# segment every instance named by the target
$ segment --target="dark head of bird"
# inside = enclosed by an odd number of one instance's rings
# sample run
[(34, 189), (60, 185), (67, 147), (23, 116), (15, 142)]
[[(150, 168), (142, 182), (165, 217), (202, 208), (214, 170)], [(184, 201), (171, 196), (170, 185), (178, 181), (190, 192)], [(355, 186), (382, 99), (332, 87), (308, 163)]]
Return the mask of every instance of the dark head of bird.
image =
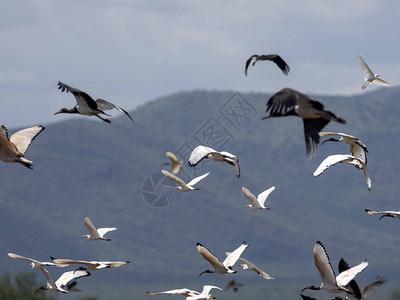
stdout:
[(315, 290), (321, 290), (321, 287), (317, 287), (312, 285), (310, 286), (308, 286), (302, 289), (301, 292), (301, 294), (304, 290), (308, 289)]
[(62, 113), (65, 113), (74, 114), (79, 112), (77, 111), (76, 107), (75, 107), (71, 109), (63, 108), (62, 108), (58, 111), (53, 114), (54, 115)]
[(206, 270), (202, 272), (199, 274), (199, 278), (203, 273), (213, 273), (215, 272), (210, 270)]
[(383, 215), (378, 219), (380, 220), (384, 217), (390, 217), (394, 218), (394, 215), (388, 213)]

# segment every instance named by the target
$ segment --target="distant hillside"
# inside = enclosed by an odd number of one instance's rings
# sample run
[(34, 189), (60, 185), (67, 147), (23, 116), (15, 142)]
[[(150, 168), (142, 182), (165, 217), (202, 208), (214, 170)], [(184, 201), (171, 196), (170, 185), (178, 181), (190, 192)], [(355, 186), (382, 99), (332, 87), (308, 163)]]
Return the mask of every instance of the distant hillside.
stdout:
[[(0, 242), (2, 271), (16, 272), (30, 270), (26, 262), (11, 259), (5, 253), (12, 252), (46, 261), (50, 256), (91, 260), (130, 260), (130, 264), (118, 268), (94, 272), (91, 277), (79, 280), (79, 288), (101, 299), (134, 299), (154, 299), (144, 291), (184, 287), (201, 290), (203, 283), (223, 286), (232, 278), (244, 284), (243, 293), (213, 292), (220, 299), (242, 299), (251, 293), (253, 299), (299, 299), (298, 293), (306, 285), (320, 283), (320, 278), (314, 265), (312, 252), (315, 241), (321, 240), (326, 247), (335, 269), (342, 256), (353, 266), (366, 258), (372, 263), (358, 278), (361, 285), (367, 284), (379, 274), (390, 278), (390, 282), (377, 293), (383, 300), (400, 281), (398, 252), (400, 223), (393, 219), (368, 216), (363, 209), (400, 209), (398, 197), (400, 193), (398, 151), (400, 132), (400, 88), (389, 88), (351, 97), (315, 96), (327, 109), (347, 120), (347, 124), (330, 123), (325, 129), (356, 135), (369, 147), (368, 164), (372, 180), (372, 190), (367, 191), (362, 172), (351, 166), (342, 164), (333, 167), (317, 178), (310, 176), (327, 155), (348, 152), (347, 144), (326, 142), (311, 161), (306, 161), (302, 120), (292, 117), (260, 120), (265, 112), (265, 103), (271, 95), (213, 91), (183, 92), (157, 99), (130, 113), (135, 120), (133, 124), (125, 116), (115, 119), (109, 124), (90, 118), (50, 123), (31, 145), (25, 157), (33, 160), (34, 170), (29, 170), (21, 165), (1, 163), (0, 202)], [(199, 278), (198, 274), (211, 266), (196, 251), (196, 242), (201, 242), (223, 260), (225, 251), (234, 250), (245, 239), (251, 244), (243, 255), (277, 279), (270, 281), (263, 280), (253, 273), (242, 271), (232, 277), (206, 274)], [(174, 194), (170, 189), (165, 195), (158, 187), (151, 193), (152, 182), (164, 179), (160, 171), (166, 161), (165, 150), (177, 152), (185, 159), (185, 167), (180, 175), (185, 179), (210, 171), (210, 175), (198, 184), (200, 191)], [(200, 144), (237, 154), (243, 175), (238, 179), (229, 165), (207, 161), (194, 171), (186, 166), (189, 150)], [(277, 188), (268, 199), (269, 211), (251, 211), (244, 206), (247, 202), (241, 192), (241, 187), (246, 186), (256, 195), (273, 185)], [(112, 242), (89, 242), (79, 237), (87, 231), (82, 221), (88, 215), (95, 225), (101, 227), (117, 226), (118, 230), (108, 234)], [(329, 294), (322, 292), (314, 295), (319, 299), (329, 299)], [(38, 270), (33, 270), (39, 279), (45, 279)], [(82, 297), (85, 293), (58, 297)], [(161, 184), (174, 186), (165, 179)], [(18, 129), (9, 129), (10, 135)]]

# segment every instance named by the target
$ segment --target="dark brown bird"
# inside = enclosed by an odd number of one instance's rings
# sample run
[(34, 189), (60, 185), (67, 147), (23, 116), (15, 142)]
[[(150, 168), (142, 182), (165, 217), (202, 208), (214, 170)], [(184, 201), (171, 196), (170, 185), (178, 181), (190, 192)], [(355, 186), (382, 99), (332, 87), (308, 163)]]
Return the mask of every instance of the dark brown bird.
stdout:
[(279, 55), (275, 54), (271, 54), (267, 55), (253, 55), (246, 61), (245, 72), (246, 77), (247, 75), (247, 71), (250, 64), (253, 58), (255, 58), (254, 62), (253, 62), (252, 66), (254, 66), (257, 61), (263, 61), (268, 60), (272, 61), (281, 69), (284, 74), (284, 75), (288, 75), (290, 68), (287, 64)]

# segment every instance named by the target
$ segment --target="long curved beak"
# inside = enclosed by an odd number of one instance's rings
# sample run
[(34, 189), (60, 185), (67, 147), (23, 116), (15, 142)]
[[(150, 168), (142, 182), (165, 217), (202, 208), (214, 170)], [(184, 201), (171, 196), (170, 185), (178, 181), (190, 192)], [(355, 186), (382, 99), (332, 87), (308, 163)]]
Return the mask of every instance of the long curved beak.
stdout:
[(334, 138), (329, 138), (325, 140), (321, 143), (322, 146), (325, 142), (330, 141), (339, 142), (339, 140)]
[(395, 217), (390, 214), (386, 214), (382, 215), (379, 219), (380, 220), (384, 217), (390, 217), (394, 218)]

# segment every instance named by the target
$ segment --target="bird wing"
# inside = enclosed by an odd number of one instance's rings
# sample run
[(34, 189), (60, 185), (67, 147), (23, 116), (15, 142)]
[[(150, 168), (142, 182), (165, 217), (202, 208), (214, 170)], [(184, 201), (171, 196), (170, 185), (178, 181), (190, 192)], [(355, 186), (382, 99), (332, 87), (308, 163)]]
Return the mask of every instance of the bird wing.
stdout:
[(172, 180), (178, 184), (183, 188), (185, 188), (187, 185), (184, 181), (175, 175), (165, 170), (160, 171), (167, 177)]
[(275, 54), (272, 54), (268, 55), (262, 55), (259, 57), (265, 60), (269, 60), (272, 61), (281, 69), (284, 74), (284, 75), (288, 75), (290, 68), (287, 64), (279, 55)]
[(100, 264), (97, 262), (92, 262), (80, 260), (66, 259), (55, 258), (51, 257), (53, 262), (61, 264), (84, 264), (93, 268), (97, 267)]
[(365, 163), (360, 160), (358, 160), (362, 163), (363, 167), (363, 170), (364, 176), (367, 186), (368, 190), (370, 190), (372, 185), (371, 179), (369, 173), (369, 171)]
[(193, 167), (197, 165), (200, 161), (207, 157), (208, 154), (213, 153), (219, 153), (219, 152), (209, 147), (204, 146), (200, 145), (195, 148), (190, 155), (188, 162), (189, 166)]
[(98, 108), (96, 103), (92, 97), (86, 93), (78, 89), (72, 87), (59, 81), (58, 83), (59, 89), (63, 92), (65, 91), (73, 94), (75, 98), (78, 105), (79, 106), (84, 107), (88, 106), (92, 109), (96, 110)]
[(275, 279), (269, 275), (265, 272), (260, 269), (255, 265), (247, 260), (243, 258), (239, 258), (240, 262), (241, 261), (248, 266), (248, 269), (250, 269), (254, 271), (262, 277), (269, 280), (270, 279)]
[(373, 81), (373, 83), (384, 86), (391, 86), (391, 84), (385, 81), (380, 78), (375, 78)]
[(248, 188), (242, 187), (242, 192), (245, 196), (245, 197), (249, 199), (252, 205), (252, 206), (256, 207), (260, 207), (260, 205), (258, 201), (257, 202), (257, 198), (247, 189)]
[(127, 261), (115, 261), (113, 262), (100, 262), (103, 263), (109, 266), (114, 267), (120, 267), (120, 266), (131, 262)]
[(167, 150), (166, 155), (169, 159), (171, 161), (172, 169), (172, 173), (175, 174), (179, 173), (180, 169), (182, 165), (182, 163), (177, 157), (175, 154)]
[(383, 214), (400, 214), (400, 211), (375, 211), (367, 209), (365, 209), (366, 213), (370, 215)]
[(152, 295), (159, 295), (166, 294), (171, 295), (173, 294), (178, 295), (182, 295), (188, 297), (186, 296), (193, 295), (197, 295), (201, 294), (196, 291), (185, 288), (181, 288), (183, 289), (176, 289), (160, 292), (150, 292), (146, 291), (147, 294)]
[(322, 129), (325, 125), (329, 123), (329, 120), (323, 119), (303, 119), (304, 130), (304, 134), (306, 145), (306, 149), (307, 159), (310, 159), (315, 156), (316, 152), (318, 148), (320, 137), (318, 133), (319, 132), (319, 128)]
[(40, 268), (44, 274), (48, 283), (49, 284), (53, 287), (56, 287), (57, 286), (55, 282), (54, 281), (53, 277), (51, 275), (45, 268), (41, 266)]
[(358, 57), (361, 68), (365, 75), (368, 79), (374, 78), (375, 76), (371, 69), (370, 69), (366, 63), (362, 58), (360, 55)]
[(226, 268), (230, 268), (231, 269), (235, 264), (242, 254), (246, 249), (248, 246), (248, 244), (245, 240), (239, 247), (229, 254), (223, 262), (223, 264)]
[[(348, 294), (350, 294), (352, 300), (353, 299), (362, 299), (362, 295), (359, 287), (355, 280), (353, 279), (345, 286), (348, 290)], [(344, 259), (345, 258), (341, 258), (338, 264), (338, 268), (339, 274), (342, 272), (346, 271), (351, 268), (350, 267)]]
[(285, 88), (271, 96), (267, 103), (267, 107), (266, 112), (270, 111), (270, 115), (275, 116), (280, 116), (284, 113), (290, 109), (294, 108), (294, 107), (297, 103), (299, 96), (303, 96), (308, 98), (308, 96), (290, 88)]
[(134, 122), (129, 113), (120, 107), (105, 100), (101, 99), (96, 99), (96, 101), (95, 101), (97, 105), (98, 109), (103, 110), (109, 110), (114, 109), (114, 108), (123, 113), (130, 118), (132, 122)]
[(12, 253), (7, 253), (9, 257), (13, 258), (26, 260), (28, 261), (40, 263), (39, 261), (26, 257)]
[(203, 288), (202, 293), (201, 291), (200, 295), (209, 295), (209, 294), (211, 290), (211, 289), (215, 289), (224, 290), (221, 288), (216, 286), (210, 285), (204, 285)]
[(199, 182), (200, 181), (204, 178), (208, 176), (211, 173), (209, 172), (207, 173), (206, 173), (193, 179), (186, 185), (191, 186), (192, 186)]
[(340, 273), (336, 278), (337, 284), (340, 286), (346, 286), (356, 275), (364, 270), (369, 264), (366, 260), (358, 265)]
[(263, 206), (264, 208), (264, 204), (270, 193), (275, 190), (275, 188), (273, 185), (272, 187), (259, 194), (257, 197), (257, 201), (259, 202), (260, 206)]
[(90, 233), (90, 235), (98, 237), (100, 237), (100, 235), (98, 231), (95, 226), (94, 226), (89, 218), (90, 217), (86, 217), (84, 220), (84, 224), (88, 229)]
[(303, 300), (317, 300), (315, 298), (311, 297), (301, 294), (299, 295), (301, 296)]
[(256, 57), (258, 57), (258, 55), (253, 55), (246, 61), (245, 70), (245, 74), (247, 77), (247, 71), (252, 59)]
[(197, 248), (198, 252), (202, 255), (204, 259), (208, 261), (213, 267), (215, 271), (220, 270), (225, 270), (225, 266), (211, 251), (201, 244), (199, 243), (197, 243)]
[(28, 148), (30, 144), (40, 132), (44, 130), (44, 126), (35, 126), (33, 127), (27, 128), (19, 131), (15, 133), (10, 137), (10, 141), (15, 145), (17, 149), (20, 154), (24, 155)]
[(97, 231), (98, 232), (100, 236), (104, 236), (107, 232), (116, 230), (117, 228), (115, 227), (111, 227), (113, 228), (98, 228)]
[(325, 158), (314, 172), (313, 175), (314, 177), (317, 176), (321, 175), (323, 172), (331, 166), (332, 166), (338, 163), (344, 162), (347, 160), (352, 159), (356, 159), (355, 157), (351, 155), (341, 154), (337, 154), (335, 155), (331, 155)]
[(69, 271), (64, 273), (59, 277), (55, 283), (57, 287), (61, 287), (62, 288), (66, 286), (70, 281), (83, 277), (90, 276), (91, 274), (90, 272), (86, 271), (78, 270), (74, 270), (76, 271)]
[(336, 285), (336, 280), (334, 271), (331, 265), (329, 257), (323, 245), (320, 241), (317, 241), (314, 247), (314, 259), (315, 265), (317, 269), (318, 270), (322, 281), (324, 285), (329, 286)]
[(385, 277), (377, 276), (374, 281), (369, 284), (361, 289), (361, 293), (364, 299), (365, 299), (371, 296), (372, 293), (380, 286), (387, 282), (387, 280)]

